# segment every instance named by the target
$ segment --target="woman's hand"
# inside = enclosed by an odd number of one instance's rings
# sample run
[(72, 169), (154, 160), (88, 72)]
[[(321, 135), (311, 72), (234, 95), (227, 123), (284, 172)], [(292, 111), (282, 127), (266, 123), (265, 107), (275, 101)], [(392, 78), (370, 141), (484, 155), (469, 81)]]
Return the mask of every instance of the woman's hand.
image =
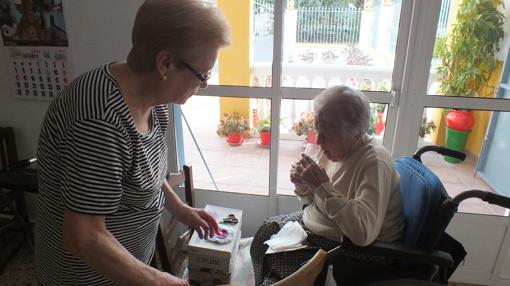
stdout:
[(290, 175), (290, 180), (295, 186), (295, 190), (300, 194), (305, 195), (306, 192), (309, 188), (309, 186), (302, 180), (301, 175), (303, 171), (304, 167), (300, 164), (300, 160), (291, 166)]
[(157, 284), (155, 285), (168, 286), (189, 286), (189, 283), (186, 281), (178, 278), (168, 273), (164, 272), (160, 272), (159, 275), (158, 280), (159, 280)]
[(192, 208), (187, 205), (183, 204), (177, 211), (172, 212), (180, 222), (196, 230), (198, 234), (201, 239), (208, 236), (212, 237), (216, 233), (218, 232), (218, 224), (214, 218), (208, 213), (202, 209)]
[(324, 169), (318, 165), (308, 156), (302, 153), (302, 159), (297, 163), (294, 175), (291, 170), (291, 182), (293, 176), (295, 177), (296, 182), (307, 185), (309, 188), (314, 189), (322, 184), (330, 181), (330, 180)]

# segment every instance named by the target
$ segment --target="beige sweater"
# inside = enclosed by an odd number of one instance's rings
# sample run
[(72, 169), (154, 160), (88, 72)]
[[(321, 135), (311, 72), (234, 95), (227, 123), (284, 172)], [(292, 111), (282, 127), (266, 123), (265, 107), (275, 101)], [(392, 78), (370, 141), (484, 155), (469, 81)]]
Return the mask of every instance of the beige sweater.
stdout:
[(305, 225), (316, 234), (339, 242), (344, 235), (357, 245), (363, 246), (371, 244), (374, 240), (393, 241), (399, 239), (402, 234), (404, 226), (399, 188), (399, 176), (394, 168), (393, 161), (387, 150), (367, 135), (362, 137), (362, 143), (358, 145), (351, 155), (342, 162), (332, 162), (323, 157), (319, 163), (326, 171), (331, 181), (324, 183), (315, 189), (310, 189), (301, 193), (295, 191), (297, 196), (308, 205), (304, 210), (303, 219)]

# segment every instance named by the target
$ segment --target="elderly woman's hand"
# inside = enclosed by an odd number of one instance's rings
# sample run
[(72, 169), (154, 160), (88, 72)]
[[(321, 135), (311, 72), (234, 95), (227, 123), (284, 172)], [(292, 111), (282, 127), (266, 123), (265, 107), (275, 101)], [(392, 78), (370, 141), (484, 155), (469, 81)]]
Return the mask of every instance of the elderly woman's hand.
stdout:
[(304, 168), (303, 167), (300, 163), (299, 161), (298, 161), (291, 166), (290, 177), (291, 182), (295, 185), (295, 188), (296, 192), (304, 196), (309, 186), (303, 181), (301, 176)]
[(318, 165), (309, 157), (303, 154), (302, 155), (302, 159), (294, 165), (292, 170), (291, 168), (291, 180), (294, 184), (294, 181), (303, 184), (307, 185), (309, 188), (313, 189), (330, 180), (325, 171), (325, 170)]

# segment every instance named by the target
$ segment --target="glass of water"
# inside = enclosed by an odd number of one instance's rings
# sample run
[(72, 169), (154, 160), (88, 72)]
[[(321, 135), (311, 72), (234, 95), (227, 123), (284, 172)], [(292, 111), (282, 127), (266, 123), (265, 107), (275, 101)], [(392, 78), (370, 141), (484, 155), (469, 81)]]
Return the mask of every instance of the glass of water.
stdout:
[(314, 162), (318, 163), (319, 160), (323, 152), (323, 150), (317, 145), (309, 143), (307, 143), (305, 149), (304, 154), (311, 158)]

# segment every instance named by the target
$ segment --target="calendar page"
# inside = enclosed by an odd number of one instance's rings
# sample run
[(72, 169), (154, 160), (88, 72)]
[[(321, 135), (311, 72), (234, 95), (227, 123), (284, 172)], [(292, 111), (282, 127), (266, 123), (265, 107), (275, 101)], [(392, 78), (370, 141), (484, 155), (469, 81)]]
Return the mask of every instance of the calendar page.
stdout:
[(12, 84), (14, 92), (17, 98), (38, 99), (52, 99), (68, 85), (69, 81), (69, 73), (67, 48), (63, 47), (13, 47), (9, 49), (10, 71)]

